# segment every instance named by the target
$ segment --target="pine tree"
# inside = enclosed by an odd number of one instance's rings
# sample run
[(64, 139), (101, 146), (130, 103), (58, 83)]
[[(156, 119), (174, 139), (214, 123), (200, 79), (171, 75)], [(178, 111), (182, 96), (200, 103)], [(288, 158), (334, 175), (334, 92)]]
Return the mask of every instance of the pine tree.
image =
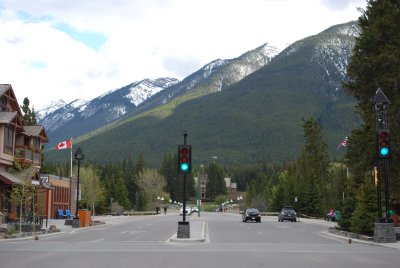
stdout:
[(226, 185), (225, 183), (223, 170), (215, 163), (211, 163), (207, 168), (208, 181), (206, 186), (207, 198), (214, 200), (217, 195), (222, 195), (227, 193)]
[(305, 143), (299, 160), (297, 160), (298, 164), (297, 172), (298, 176), (297, 185), (298, 193), (300, 202), (299, 207), (303, 213), (307, 213), (313, 215), (322, 215), (325, 208), (326, 210), (326, 198), (329, 193), (326, 186), (330, 183), (329, 164), (329, 160), (326, 143), (322, 134), (322, 128), (313, 118), (306, 120), (303, 119), (303, 123)]
[(376, 217), (377, 205), (376, 190), (372, 183), (368, 179), (367, 178), (361, 186), (360, 191), (358, 197), (358, 201), (355, 208), (354, 212), (351, 218), (351, 231), (357, 233), (369, 235), (373, 235)]
[(129, 199), (131, 203), (132, 206), (134, 206), (136, 199), (136, 194), (138, 190), (138, 187), (136, 181), (136, 175), (135, 164), (131, 154), (130, 153), (127, 159), (123, 161), (122, 166), (124, 174), (125, 182), (128, 192)]
[(391, 198), (400, 198), (400, 191), (394, 191), (400, 188), (400, 126), (399, 122), (400, 118), (400, 6), (399, 0), (369, 0), (367, 8), (359, 19), (359, 23), (362, 32), (356, 41), (353, 55), (347, 69), (348, 81), (344, 85), (347, 93), (355, 97), (358, 103), (356, 108), (361, 117), (362, 123), (360, 128), (353, 131), (349, 141), (348, 151), (346, 155), (351, 172), (356, 178), (363, 178), (365, 174), (369, 172), (374, 162), (375, 130), (374, 113), (371, 104), (371, 99), (375, 94), (377, 89), (381, 88), (390, 102), (388, 112), (388, 124), (391, 134), (390, 185)]
[(345, 197), (340, 212), (341, 210), (341, 217), (338, 221), (338, 223), (341, 229), (345, 231), (350, 231), (351, 229), (351, 219), (356, 206), (355, 182), (350, 178), (346, 180), (345, 187)]
[(164, 156), (164, 159), (160, 170), (160, 174), (165, 178), (166, 184), (166, 191), (170, 193), (170, 196), (172, 200), (180, 200), (182, 197), (181, 193), (182, 191), (182, 182), (180, 182), (177, 173), (178, 168), (177, 165), (177, 157), (176, 153), (174, 156), (168, 154)]
[(23, 106), (22, 104), (21, 108), (24, 114), (23, 117), (24, 120), (26, 125), (29, 126), (37, 125), (36, 113), (35, 112), (34, 108), (31, 109), (29, 105), (30, 105), (30, 102), (28, 98), (26, 96), (23, 101)]

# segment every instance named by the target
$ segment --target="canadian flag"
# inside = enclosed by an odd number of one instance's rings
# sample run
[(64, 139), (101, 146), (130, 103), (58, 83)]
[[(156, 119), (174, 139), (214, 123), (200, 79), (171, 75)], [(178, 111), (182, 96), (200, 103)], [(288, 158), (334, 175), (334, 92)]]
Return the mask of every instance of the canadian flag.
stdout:
[(64, 141), (57, 144), (55, 147), (56, 150), (65, 149), (70, 149), (72, 147), (71, 144), (71, 139)]

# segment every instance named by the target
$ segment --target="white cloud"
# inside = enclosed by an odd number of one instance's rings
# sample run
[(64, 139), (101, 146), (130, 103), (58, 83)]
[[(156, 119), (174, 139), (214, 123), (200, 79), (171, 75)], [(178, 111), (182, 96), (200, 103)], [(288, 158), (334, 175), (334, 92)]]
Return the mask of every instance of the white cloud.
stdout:
[[(42, 0), (29, 1), (21, 0), (0, 0), (0, 49), (3, 61), (0, 67), (1, 79), (0, 83), (11, 83), (20, 102), (27, 96), (36, 107), (60, 98), (70, 102), (76, 98), (93, 98), (105, 92), (145, 78), (172, 77), (183, 78), (213, 60), (234, 58), (269, 41), (280, 43), (290, 43), (310, 35), (316, 34), (333, 25), (358, 19), (359, 15), (356, 6), (366, 7), (366, 1), (358, 0), (300, 0), (204, 0), (200, 1), (190, 0), (76, 0), (64, 1)], [(98, 34), (105, 37), (105, 42), (97, 49), (86, 46), (87, 42), (79, 39), (80, 35), (73, 37), (55, 27), (60, 24), (68, 26), (77, 31)]]

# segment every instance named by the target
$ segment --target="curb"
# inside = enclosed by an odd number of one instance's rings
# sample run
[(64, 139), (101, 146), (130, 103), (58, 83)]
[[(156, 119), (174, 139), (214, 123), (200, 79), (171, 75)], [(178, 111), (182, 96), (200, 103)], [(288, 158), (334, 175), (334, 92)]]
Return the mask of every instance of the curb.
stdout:
[(329, 231), (324, 231), (320, 233), (328, 237), (331, 237), (345, 241), (347, 241), (349, 244), (354, 243), (362, 244), (366, 245), (384, 247), (389, 248), (396, 249), (400, 250), (400, 245), (397, 245), (397, 243), (377, 243), (372, 240), (366, 240), (362, 239), (354, 238), (350, 236), (344, 236), (339, 234), (333, 233)]
[(171, 237), (167, 240), (167, 242), (176, 243), (193, 243), (204, 242), (206, 241), (205, 236), (205, 231), (206, 225), (204, 221), (202, 223), (201, 237), (191, 238), (177, 238), (177, 233), (176, 233)]
[(0, 243), (3, 241), (16, 241), (35, 240), (39, 240), (40, 238), (44, 238), (59, 235), (66, 234), (70, 234), (84, 231), (92, 229), (99, 227), (110, 225), (113, 225), (110, 223), (104, 223), (106, 224), (101, 224), (87, 227), (73, 228), (66, 230), (58, 229), (59, 231), (48, 233), (37, 234), (28, 236), (12, 238), (2, 239), (0, 239)]

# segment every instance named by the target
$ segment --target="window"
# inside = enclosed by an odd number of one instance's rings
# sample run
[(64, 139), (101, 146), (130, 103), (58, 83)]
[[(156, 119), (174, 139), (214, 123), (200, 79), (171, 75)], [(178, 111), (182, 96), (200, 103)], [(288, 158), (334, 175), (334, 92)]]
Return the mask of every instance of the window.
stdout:
[(4, 145), (3, 152), (9, 154), (13, 154), (13, 150), (14, 132), (14, 128), (10, 125), (8, 125), (4, 127)]
[(7, 100), (6, 96), (2, 95), (4, 96), (1, 96), (0, 101), (0, 111), (9, 111), (9, 108), (7, 106)]

